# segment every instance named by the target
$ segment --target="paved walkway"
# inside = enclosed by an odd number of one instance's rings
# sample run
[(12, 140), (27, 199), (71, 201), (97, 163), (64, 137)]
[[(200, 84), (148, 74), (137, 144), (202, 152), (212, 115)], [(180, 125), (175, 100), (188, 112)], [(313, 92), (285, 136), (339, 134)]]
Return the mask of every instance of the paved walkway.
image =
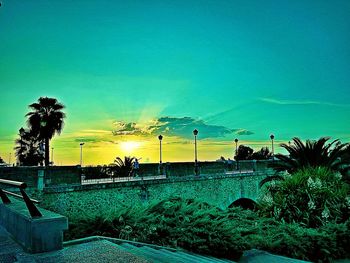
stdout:
[(36, 254), (29, 254), (23, 251), (23, 250), (17, 243), (13, 241), (8, 232), (6, 232), (0, 225), (0, 263), (11, 263), (15, 262), (26, 263), (46, 263), (91, 262), (129, 262), (142, 263), (151, 262), (124, 251), (115, 248), (114, 244), (105, 240), (100, 241), (90, 242), (85, 244), (81, 244), (65, 248), (62, 250), (48, 253)]
[[(4, 228), (0, 226), (0, 263), (11, 263), (15, 262), (26, 263), (76, 263), (80, 262), (99, 263), (117, 262), (134, 263), (160, 262), (169, 263), (222, 263), (233, 262), (224, 259), (220, 259), (179, 251), (173, 251), (162, 248), (158, 248), (145, 244), (124, 242), (119, 244), (113, 243), (111, 239), (101, 237), (99, 238), (90, 238), (82, 239), (82, 242), (75, 242), (61, 250), (47, 253), (35, 254), (27, 254), (17, 243), (13, 241), (10, 235)], [(245, 252), (239, 263), (301, 263), (306, 261), (302, 261), (270, 254), (266, 252), (257, 250), (251, 250)], [(338, 261), (344, 263), (349, 263), (349, 261)]]
[(11, 263), (15, 262), (26, 263), (81, 263), (79, 262), (100, 263), (116, 262), (125, 263), (146, 263), (150, 262), (183, 263), (224, 263), (230, 261), (223, 260), (177, 251), (172, 251), (164, 249), (157, 249), (147, 246), (137, 246), (126, 242), (119, 245), (104, 239), (96, 240), (83, 243), (79, 243), (65, 247), (61, 250), (52, 252), (37, 254), (29, 254), (23, 251), (23, 250), (17, 243), (13, 241), (8, 232), (4, 228), (0, 226), (0, 263)]

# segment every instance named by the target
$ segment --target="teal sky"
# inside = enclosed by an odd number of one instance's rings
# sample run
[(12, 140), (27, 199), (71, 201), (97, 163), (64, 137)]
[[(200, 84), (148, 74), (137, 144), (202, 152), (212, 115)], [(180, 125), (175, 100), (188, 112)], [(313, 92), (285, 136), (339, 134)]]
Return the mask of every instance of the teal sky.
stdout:
[[(313, 139), (323, 136), (330, 136), (348, 142), (350, 138), (350, 15), (350, 1), (128, 1), (39, 1), (3, 0), (0, 9), (0, 100), (1, 121), (0, 136), (0, 155), (6, 159), (14, 146), (13, 141), (19, 128), (25, 125), (24, 114), (28, 111), (27, 106), (41, 96), (53, 96), (66, 105), (66, 125), (61, 137), (55, 137), (53, 142), (61, 151), (61, 159), (68, 163), (75, 163), (62, 153), (64, 148), (76, 153), (76, 143), (79, 139), (99, 143), (112, 140), (112, 145), (124, 140), (128, 140), (127, 136), (137, 136), (138, 140), (148, 140), (150, 135), (165, 133), (174, 125), (174, 131), (168, 134), (174, 142), (185, 142), (190, 139), (186, 134), (195, 126), (200, 126), (201, 139), (213, 142), (231, 142), (235, 137), (248, 142), (265, 142), (273, 132), (277, 140), (287, 141), (294, 136)], [(136, 123), (128, 135), (122, 134), (123, 128), (116, 126), (115, 121), (123, 122), (124, 128), (131, 122)], [(149, 121), (159, 123), (163, 117), (169, 117), (166, 122), (153, 131)], [(116, 131), (112, 137), (93, 134)], [(183, 123), (185, 117), (190, 117), (192, 122)], [(218, 153), (207, 156), (214, 160)], [(157, 161), (150, 155), (150, 161)]]

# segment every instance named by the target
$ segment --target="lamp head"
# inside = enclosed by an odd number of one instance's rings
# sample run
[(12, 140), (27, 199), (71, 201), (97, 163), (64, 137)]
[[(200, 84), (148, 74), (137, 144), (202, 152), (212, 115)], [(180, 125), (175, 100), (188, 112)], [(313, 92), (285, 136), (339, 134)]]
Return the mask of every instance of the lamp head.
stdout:
[(194, 137), (195, 136), (197, 136), (198, 132), (198, 130), (197, 129), (193, 130)]
[(161, 142), (163, 138), (163, 136), (161, 135), (159, 135), (158, 138)]

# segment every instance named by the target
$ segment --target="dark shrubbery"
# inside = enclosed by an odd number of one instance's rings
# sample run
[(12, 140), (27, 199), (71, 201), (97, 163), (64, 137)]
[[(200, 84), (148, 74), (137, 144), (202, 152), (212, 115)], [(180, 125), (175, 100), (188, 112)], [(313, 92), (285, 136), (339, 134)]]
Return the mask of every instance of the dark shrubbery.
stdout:
[(285, 223), (272, 218), (259, 217), (257, 213), (250, 211), (245, 211), (238, 208), (230, 208), (226, 210), (221, 210), (208, 204), (194, 200), (184, 200), (180, 198), (172, 198), (145, 207), (121, 208), (113, 215), (94, 218), (86, 220), (76, 220), (72, 217), (69, 230), (66, 234), (65, 239), (71, 239), (94, 235), (100, 235), (132, 240), (165, 246), (180, 247), (198, 253), (237, 260), (244, 250), (255, 248), (286, 256), (307, 260), (328, 262), (332, 259), (349, 257), (350, 233), (350, 224), (349, 220), (339, 224), (327, 223), (316, 229), (304, 227), (296, 223)]
[(342, 180), (342, 176), (339, 172), (335, 172), (323, 167), (318, 167), (314, 168), (310, 167), (298, 171), (291, 175), (287, 175), (283, 180), (277, 181), (273, 181), (265, 185), (260, 200), (260, 211), (262, 215), (276, 218), (278, 220), (282, 220), (289, 223), (295, 222), (307, 227), (319, 227), (329, 222), (342, 223), (349, 219), (350, 211), (349, 185)]
[(290, 145), (283, 143), (280, 146), (286, 150), (290, 155), (276, 154), (275, 156), (278, 161), (274, 163), (274, 168), (277, 170), (282, 171), (286, 170), (292, 174), (300, 169), (311, 167), (326, 167), (334, 171), (339, 171), (345, 174), (350, 170), (350, 147), (349, 143), (341, 143), (338, 139), (328, 143), (330, 137), (323, 137), (317, 140), (307, 140), (304, 144), (299, 138), (295, 137)]

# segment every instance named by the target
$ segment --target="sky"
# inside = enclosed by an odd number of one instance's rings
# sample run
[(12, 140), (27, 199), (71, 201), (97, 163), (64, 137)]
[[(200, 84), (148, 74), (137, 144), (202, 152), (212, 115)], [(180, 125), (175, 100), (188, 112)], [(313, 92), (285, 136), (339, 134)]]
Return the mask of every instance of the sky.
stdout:
[[(0, 156), (6, 161), (14, 162), (14, 143), (20, 127), (26, 127), (25, 114), (29, 111), (28, 106), (42, 96), (54, 97), (65, 105), (66, 118), (63, 132), (52, 139), (55, 163), (61, 165), (79, 164), (80, 142), (85, 142), (83, 149), (84, 165), (109, 164), (118, 156), (137, 156), (143, 162), (159, 162), (159, 134), (163, 135), (163, 161), (193, 161), (193, 129), (198, 128), (198, 157), (200, 161), (215, 160), (221, 156), (232, 157), (234, 152), (234, 139), (255, 149), (270, 145), (269, 135), (274, 133), (276, 145), (297, 136), (303, 139), (316, 139), (324, 135), (350, 142), (350, 1), (236, 1), (212, 0), (144, 1), (62, 0), (58, 1), (36, 0), (2, 0), (0, 10), (0, 108), (1, 116), (0, 139)], [(278, 146), (275, 151), (283, 151)]]

